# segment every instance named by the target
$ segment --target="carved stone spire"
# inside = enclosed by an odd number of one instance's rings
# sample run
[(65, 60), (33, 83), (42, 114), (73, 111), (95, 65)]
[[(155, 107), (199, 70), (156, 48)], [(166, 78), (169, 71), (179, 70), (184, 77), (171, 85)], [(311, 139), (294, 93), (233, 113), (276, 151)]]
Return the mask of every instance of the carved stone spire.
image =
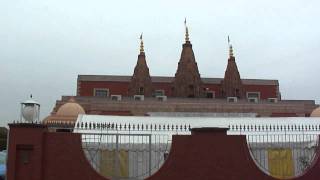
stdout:
[(179, 61), (178, 66), (173, 83), (173, 95), (176, 97), (201, 97), (202, 95), (202, 84), (197, 64), (192, 47), (192, 45), (189, 39), (189, 35), (188, 28), (186, 24), (186, 19), (185, 21), (186, 32), (185, 37), (185, 42), (182, 47), (181, 57)]
[(233, 48), (230, 42), (229, 36), (228, 35), (229, 54), (228, 62), (227, 67), (225, 73), (224, 79), (222, 83), (222, 93), (223, 97), (234, 97), (243, 98), (245, 97), (242, 83), (235, 59), (233, 52)]
[(129, 86), (128, 92), (129, 96), (138, 95), (152, 96), (153, 90), (151, 78), (149, 73), (149, 69), (147, 65), (145, 55), (143, 43), (142, 34), (140, 36), (140, 53), (138, 56), (137, 64), (136, 64), (133, 75), (132, 74), (131, 80)]

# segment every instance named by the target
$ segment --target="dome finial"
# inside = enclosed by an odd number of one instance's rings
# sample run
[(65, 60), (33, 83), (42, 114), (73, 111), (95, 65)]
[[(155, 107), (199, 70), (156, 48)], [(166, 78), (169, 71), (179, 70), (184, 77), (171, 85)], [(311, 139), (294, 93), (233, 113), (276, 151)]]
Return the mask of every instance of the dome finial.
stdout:
[(143, 33), (141, 33), (139, 40), (140, 38), (140, 53), (144, 53), (144, 49), (143, 38)]
[(187, 27), (186, 17), (184, 22), (185, 26), (185, 41), (188, 42), (190, 41), (189, 38), (188, 25)]
[(230, 39), (228, 34), (228, 38), (229, 52), (229, 57), (234, 57), (232, 44), (230, 43)]

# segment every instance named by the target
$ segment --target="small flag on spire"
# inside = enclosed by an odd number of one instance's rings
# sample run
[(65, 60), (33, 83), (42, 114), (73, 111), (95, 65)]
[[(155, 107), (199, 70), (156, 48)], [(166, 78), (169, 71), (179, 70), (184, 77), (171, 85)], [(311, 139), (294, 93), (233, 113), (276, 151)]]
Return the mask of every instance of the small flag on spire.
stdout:
[(230, 39), (228, 34), (228, 44), (230, 44)]
[(186, 18), (185, 16), (184, 24), (186, 25)]
[(142, 39), (143, 33), (141, 33), (140, 38), (141, 41)]

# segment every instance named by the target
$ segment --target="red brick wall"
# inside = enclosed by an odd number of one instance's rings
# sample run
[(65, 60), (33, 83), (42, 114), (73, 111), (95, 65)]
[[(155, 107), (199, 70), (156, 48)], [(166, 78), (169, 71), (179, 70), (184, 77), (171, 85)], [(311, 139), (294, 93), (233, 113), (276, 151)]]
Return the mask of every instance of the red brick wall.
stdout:
[[(198, 179), (231, 180), (277, 180), (262, 172), (255, 164), (250, 154), (246, 141), (246, 137), (242, 135), (226, 135), (226, 129), (208, 128), (203, 128), (192, 131), (192, 135), (174, 135), (170, 152), (168, 157), (163, 166), (147, 180), (194, 180)], [(86, 158), (82, 148), (81, 135), (76, 133), (63, 133), (49, 132), (45, 126), (34, 124), (16, 124), (10, 126), (9, 147), (8, 151), (7, 176), (7, 180), (107, 180), (93, 169)], [(318, 147), (315, 160), (304, 175), (291, 180), (316, 180), (320, 179), (320, 161), (319, 156), (320, 150)], [(18, 152), (19, 147), (31, 150), (33, 152), (28, 155), (29, 161), (25, 163)]]
[(128, 94), (128, 90), (129, 82), (112, 82), (94, 81), (82, 81), (80, 82), (79, 95), (82, 96), (94, 96), (94, 88), (105, 88), (109, 89), (109, 95), (118, 95), (127, 96)]
[[(128, 96), (128, 92), (129, 82), (113, 82), (93, 81), (81, 81), (79, 89), (79, 96), (93, 96), (94, 94), (94, 88), (105, 88), (109, 89), (109, 95), (115, 94), (116, 95)], [(171, 90), (172, 84), (170, 83), (153, 83), (154, 89), (157, 90), (165, 90), (165, 95), (170, 97), (171, 95), (172, 97), (172, 88)]]
[(82, 149), (82, 144), (80, 134), (76, 134), (66, 133), (61, 132), (59, 133), (46, 133), (46, 141), (44, 142), (45, 148), (44, 150), (45, 154), (45, 159), (44, 163), (43, 174), (44, 178), (41, 180), (108, 180), (102, 176), (91, 166)]
[[(93, 96), (94, 94), (94, 88), (105, 88), (109, 89), (109, 95), (113, 95), (111, 94), (117, 95), (128, 96), (128, 92), (129, 82), (113, 82), (93, 81), (81, 81), (79, 86), (79, 96)], [(271, 85), (244, 85), (244, 88), (245, 92), (260, 92), (260, 98), (263, 99), (272, 98), (277, 97), (277, 86)], [(165, 95), (169, 97), (172, 97), (172, 83), (165, 83), (155, 82), (157, 83), (152, 83), (155, 90), (161, 89), (165, 90)], [(217, 97), (221, 97), (221, 85), (219, 84), (203, 84), (204, 88), (209, 88), (209, 91), (215, 91), (215, 96)]]
[(22, 125), (10, 125), (9, 138), (8, 152), (7, 173), (7, 180), (43, 180), (42, 173), (43, 169), (42, 168), (44, 156), (43, 151), (43, 146), (44, 138), (43, 134), (48, 130), (46, 128), (40, 125), (28, 124), (27, 123), (24, 127), (23, 123)]
[[(229, 136), (219, 130), (214, 130), (214, 128), (205, 128), (199, 130), (203, 132), (192, 133), (192, 136), (174, 135), (172, 142), (171, 150), (167, 159), (162, 167), (153, 175), (146, 180), (194, 180), (198, 179), (217, 180), (276, 180), (276, 178), (269, 176), (261, 171), (254, 162), (250, 154), (246, 141), (246, 137), (242, 135)], [(320, 150), (318, 147), (317, 151), (317, 155), (314, 162), (305, 174), (296, 178), (292, 178), (292, 180), (316, 180), (320, 179), (320, 163), (319, 156)], [(211, 133), (209, 129), (213, 129)]]
[(204, 86), (203, 84), (204, 88), (209, 88), (208, 91), (215, 91), (215, 96), (216, 98), (221, 97), (221, 87), (223, 87), (219, 84), (204, 84)]
[[(46, 127), (47, 126), (36, 124), (10, 124), (10, 134), (8, 154), (7, 179), (10, 180), (107, 180), (95, 171), (89, 163), (82, 149), (81, 135), (74, 133), (50, 133)], [(25, 151), (29, 151), (26, 155)]]
[(244, 85), (245, 92), (260, 92), (260, 99), (275, 98), (277, 98), (277, 86), (273, 85)]
[(161, 90), (161, 89), (165, 91), (165, 95), (169, 97), (171, 97), (173, 95), (172, 92), (172, 83), (161, 83), (157, 82), (159, 83), (152, 83), (154, 87), (155, 90)]

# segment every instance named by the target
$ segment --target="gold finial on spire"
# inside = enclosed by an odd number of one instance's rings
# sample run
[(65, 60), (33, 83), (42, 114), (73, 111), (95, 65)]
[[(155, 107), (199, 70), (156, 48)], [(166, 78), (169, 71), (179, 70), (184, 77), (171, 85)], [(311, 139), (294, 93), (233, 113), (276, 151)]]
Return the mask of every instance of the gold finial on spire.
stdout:
[(140, 38), (140, 53), (144, 53), (144, 49), (143, 40), (142, 36), (143, 38), (143, 33), (141, 33)]
[(184, 22), (185, 26), (185, 41), (188, 42), (189, 40), (189, 36), (187, 24), (186, 19), (186, 17)]
[(230, 43), (230, 39), (228, 35), (228, 39), (229, 51), (229, 57), (234, 57), (232, 44)]
[(231, 44), (229, 47), (229, 55), (230, 57), (234, 57), (233, 50), (233, 48)]

